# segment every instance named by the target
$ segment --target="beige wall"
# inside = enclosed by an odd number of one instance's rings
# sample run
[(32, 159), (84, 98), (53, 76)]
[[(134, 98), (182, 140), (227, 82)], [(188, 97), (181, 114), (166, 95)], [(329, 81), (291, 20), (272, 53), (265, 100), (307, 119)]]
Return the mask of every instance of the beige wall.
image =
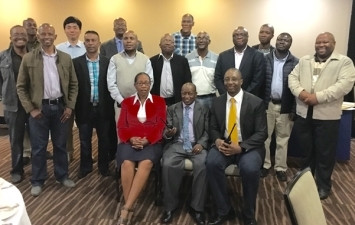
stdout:
[[(335, 36), (337, 43), (336, 49), (341, 53), (346, 54), (352, 3), (353, 0), (224, 0), (102, 0), (0, 0), (0, 19), (1, 23), (0, 30), (3, 38), (0, 39), (0, 50), (7, 48), (9, 43), (9, 29), (16, 24), (21, 24), (24, 18), (33, 17), (38, 23), (49, 22), (55, 26), (58, 36), (56, 44), (66, 40), (63, 30), (62, 23), (67, 16), (73, 15), (81, 19), (83, 23), (82, 33), (89, 29), (97, 30), (101, 36), (101, 40), (104, 41), (113, 37), (112, 23), (115, 18), (122, 17), (127, 20), (129, 29), (136, 31), (147, 55), (152, 56), (159, 53), (158, 41), (164, 33), (171, 33), (180, 29), (181, 16), (188, 12), (195, 16), (195, 24), (193, 31), (196, 35), (197, 31), (205, 30), (210, 34), (212, 42), (209, 48), (217, 53), (232, 47), (232, 41), (231, 34), (234, 28), (243, 24), (249, 31), (249, 46), (258, 43), (258, 32), (261, 24), (270, 23), (274, 25), (276, 34), (283, 32), (288, 32), (292, 35), (294, 40), (291, 50), (298, 57), (308, 54), (313, 54), (314, 41), (317, 34), (324, 31), (332, 32)], [(274, 46), (276, 37), (271, 42)]]

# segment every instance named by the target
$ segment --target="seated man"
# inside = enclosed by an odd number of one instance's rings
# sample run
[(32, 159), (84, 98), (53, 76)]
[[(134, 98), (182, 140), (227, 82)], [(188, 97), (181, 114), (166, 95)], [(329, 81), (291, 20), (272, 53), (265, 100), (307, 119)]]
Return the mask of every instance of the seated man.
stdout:
[(211, 110), (210, 133), (210, 138), (213, 144), (212, 148), (210, 149), (206, 160), (207, 178), (216, 206), (217, 217), (209, 221), (209, 225), (223, 224), (227, 220), (235, 218), (235, 212), (231, 205), (230, 197), (227, 192), (227, 184), (225, 176), (225, 168), (232, 163), (237, 163), (240, 169), (243, 191), (243, 216), (244, 224), (256, 224), (255, 216), (256, 200), (258, 189), (260, 169), (263, 164), (265, 153), (264, 141), (267, 137), (266, 113), (263, 101), (259, 98), (241, 89), (243, 81), (241, 72), (237, 68), (232, 68), (227, 70), (224, 76), (224, 84), (227, 91), (228, 92), (214, 99)]
[(164, 193), (164, 205), (165, 211), (161, 219), (162, 223), (167, 223), (171, 222), (173, 215), (173, 211), (177, 208), (179, 200), (178, 195), (179, 188), (184, 174), (184, 166), (185, 158), (189, 158), (193, 164), (193, 178), (191, 199), (189, 212), (197, 224), (202, 225), (206, 223), (203, 215), (207, 184), (206, 177), (205, 159), (207, 155), (208, 137), (209, 111), (207, 107), (195, 100), (197, 95), (196, 86), (192, 83), (185, 83), (182, 87), (181, 93), (182, 101), (170, 106), (168, 110), (167, 120), (168, 124), (167, 126), (171, 125), (174, 127), (166, 129), (164, 135), (166, 139), (171, 140), (166, 145), (164, 149), (162, 168)]

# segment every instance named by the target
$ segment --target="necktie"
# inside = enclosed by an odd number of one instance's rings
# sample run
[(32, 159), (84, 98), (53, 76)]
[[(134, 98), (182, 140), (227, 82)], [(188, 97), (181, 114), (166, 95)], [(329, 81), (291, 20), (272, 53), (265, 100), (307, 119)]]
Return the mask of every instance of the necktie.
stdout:
[(118, 53), (122, 51), (123, 49), (123, 45), (122, 40), (119, 40), (118, 42), (118, 46), (117, 47)]
[(234, 142), (238, 142), (238, 136), (237, 127), (234, 128), (232, 134), (231, 132), (234, 125), (235, 124), (237, 123), (237, 117), (236, 100), (233, 98), (231, 98), (230, 101), (230, 107), (228, 123), (228, 135), (231, 134), (231, 141)]
[(192, 147), (189, 136), (189, 115), (190, 107), (188, 106), (185, 107), (185, 112), (183, 120), (183, 149), (188, 152), (191, 152), (192, 148)]

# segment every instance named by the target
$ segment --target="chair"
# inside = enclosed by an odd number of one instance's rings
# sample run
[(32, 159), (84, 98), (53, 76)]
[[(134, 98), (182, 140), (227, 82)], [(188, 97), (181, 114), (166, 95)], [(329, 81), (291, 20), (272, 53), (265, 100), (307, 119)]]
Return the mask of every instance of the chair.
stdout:
[(296, 174), (292, 180), (288, 183), (284, 193), (284, 197), (289, 214), (293, 225), (327, 225), (326, 220), (315, 182), (312, 174), (310, 168), (306, 168)]

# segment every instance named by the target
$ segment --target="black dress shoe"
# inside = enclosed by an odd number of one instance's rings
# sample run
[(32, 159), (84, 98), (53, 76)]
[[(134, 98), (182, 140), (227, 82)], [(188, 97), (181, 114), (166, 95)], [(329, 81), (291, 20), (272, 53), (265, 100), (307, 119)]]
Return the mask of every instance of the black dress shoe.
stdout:
[(81, 179), (87, 176), (91, 171), (87, 172), (82, 172), (80, 171), (77, 176), (79, 180), (80, 179)]
[(164, 212), (161, 218), (161, 222), (164, 223), (170, 223), (172, 221), (173, 217), (173, 211), (164, 211)]
[(203, 213), (204, 212), (199, 212), (190, 207), (188, 213), (189, 211), (190, 216), (193, 218), (196, 223), (196, 224), (201, 225), (205, 225), (205, 217)]
[(320, 190), (318, 191), (320, 199), (323, 200), (327, 198), (328, 198), (328, 197), (330, 193), (331, 192), (328, 192), (322, 189), (318, 189)]
[(233, 208), (231, 208), (227, 215), (221, 216), (219, 214), (216, 218), (211, 221), (208, 222), (208, 225), (220, 225), (224, 223), (225, 221), (234, 219), (236, 216), (236, 214)]
[(285, 171), (276, 171), (276, 175), (278, 180), (283, 182), (287, 181), (287, 175)]
[(263, 168), (262, 168), (260, 173), (260, 177), (263, 177), (261, 178), (267, 177), (269, 173), (269, 169)]

